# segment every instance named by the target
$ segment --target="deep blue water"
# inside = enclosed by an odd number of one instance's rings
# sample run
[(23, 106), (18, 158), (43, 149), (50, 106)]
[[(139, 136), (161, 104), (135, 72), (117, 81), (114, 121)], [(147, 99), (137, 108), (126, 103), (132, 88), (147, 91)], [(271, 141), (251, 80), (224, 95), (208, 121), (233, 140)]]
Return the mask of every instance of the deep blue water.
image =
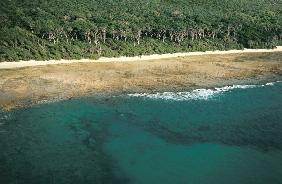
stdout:
[(153, 184), (241, 184), (277, 184), (282, 183), (282, 83), (275, 83), (274, 85), (238, 87), (230, 89), (221, 89), (216, 92), (209, 90), (202, 90), (184, 93), (145, 94), (139, 95), (108, 97), (87, 97), (47, 104), (38, 105), (31, 108), (21, 109), (11, 112), (0, 112), (0, 184), (47, 184), (51, 183), (58, 184), (116, 183)]

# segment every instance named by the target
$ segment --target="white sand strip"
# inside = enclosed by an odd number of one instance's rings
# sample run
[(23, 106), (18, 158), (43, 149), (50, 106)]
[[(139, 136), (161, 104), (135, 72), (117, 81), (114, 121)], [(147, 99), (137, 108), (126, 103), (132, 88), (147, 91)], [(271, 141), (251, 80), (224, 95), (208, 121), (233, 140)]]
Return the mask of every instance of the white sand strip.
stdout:
[(56, 64), (80, 63), (93, 62), (112, 62), (133, 61), (139, 61), (150, 60), (161, 59), (179, 57), (196, 56), (207, 55), (228, 54), (252, 53), (256, 53), (277, 52), (282, 52), (282, 46), (278, 46), (274, 49), (253, 49), (235, 50), (221, 51), (215, 50), (217, 51), (196, 52), (177, 53), (169, 54), (160, 54), (146, 55), (139, 57), (140, 56), (130, 57), (124, 57), (110, 58), (102, 57), (97, 60), (86, 59), (76, 60), (58, 60), (38, 61), (32, 60), (28, 61), (10, 62), (1, 62), (0, 65), (0, 69), (8, 69), (24, 67), (35, 66), (45, 65)]

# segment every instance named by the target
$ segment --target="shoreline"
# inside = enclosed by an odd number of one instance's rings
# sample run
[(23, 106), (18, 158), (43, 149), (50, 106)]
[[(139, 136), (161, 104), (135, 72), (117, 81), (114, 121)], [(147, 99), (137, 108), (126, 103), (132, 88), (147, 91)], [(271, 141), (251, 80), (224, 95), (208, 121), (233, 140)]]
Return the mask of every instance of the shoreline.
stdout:
[(146, 62), (133, 61), (115, 62), (89, 62), (58, 65), (50, 65), (8, 69), (0, 70), (0, 109), (7, 110), (23, 107), (27, 107), (38, 104), (70, 99), (79, 97), (100, 96), (105, 96), (107, 97), (137, 93), (183, 92), (203, 88), (211, 90), (220, 87), (236, 85), (255, 84), (264, 84), (282, 79), (282, 52), (273, 52), (271, 53), (251, 53), (235, 54), (207, 55), (183, 57), (160, 59), (151, 60)]
[(282, 82), (282, 81), (278, 80), (279, 81), (276, 81), (258, 84), (236, 84), (218, 87), (210, 88), (202, 88), (184, 91), (177, 92), (173, 91), (150, 93), (140, 93), (126, 94), (126, 96), (138, 98), (138, 97), (152, 99), (156, 99), (169, 100), (176, 101), (203, 100), (207, 100), (212, 98), (218, 95), (223, 93), (232, 91), (236, 89), (245, 89), (258, 88), (262, 88), (270, 86), (274, 86), (277, 84)]
[(165, 54), (159, 54), (147, 55), (128, 57), (114, 57), (112, 58), (102, 57), (96, 60), (89, 59), (71, 60), (64, 60), (66, 59), (56, 60), (37, 61), (35, 60), (24, 61), (12, 62), (0, 62), (0, 70), (3, 69), (9, 69), (26, 67), (37, 66), (52, 65), (61, 64), (82, 63), (91, 63), (112, 62), (117, 62), (138, 61), (144, 61), (160, 59), (165, 59), (181, 57), (197, 56), (212, 55), (221, 55), (234, 54), (255, 53), (265, 53), (282, 52), (282, 46), (277, 46), (276, 48), (272, 49), (254, 49), (232, 50), (222, 51), (216, 50), (216, 51), (194, 52), (177, 53)]
[(57, 97), (49, 99), (40, 100), (30, 103), (26, 103), (10, 108), (4, 108), (0, 106), (0, 112), (7, 112), (18, 109), (31, 107), (34, 106), (47, 104), (60, 102), (62, 101), (66, 101), (74, 99), (89, 98), (94, 98), (100, 100), (107, 100), (110, 98), (121, 97), (140, 98), (145, 98), (159, 100), (157, 99), (177, 101), (200, 100), (206, 100), (211, 99), (216, 96), (223, 93), (229, 92), (236, 89), (264, 88), (265, 87), (274, 86), (279, 83), (282, 83), (282, 76), (277, 80), (264, 80), (266, 79), (258, 80), (254, 80), (251, 82), (247, 80), (243, 82), (223, 85), (219, 85), (211, 87), (212, 86), (199, 86), (199, 88), (195, 88), (191, 87), (183, 88), (176, 91), (175, 90), (167, 91), (163, 91), (161, 88), (159, 91), (139, 92), (134, 93), (126, 92), (112, 92), (89, 94), (79, 96), (67, 97)]

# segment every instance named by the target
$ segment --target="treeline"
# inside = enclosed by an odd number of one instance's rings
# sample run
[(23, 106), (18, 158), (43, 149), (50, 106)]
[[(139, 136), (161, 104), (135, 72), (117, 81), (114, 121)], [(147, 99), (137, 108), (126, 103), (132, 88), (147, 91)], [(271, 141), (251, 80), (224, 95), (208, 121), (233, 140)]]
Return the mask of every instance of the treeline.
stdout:
[(272, 48), (282, 43), (282, 1), (277, 0), (202, 0), (106, 0), (7, 0), (1, 0), (0, 5), (0, 61), (11, 61), (35, 59), (86, 58), (96, 58), (102, 56), (110, 57), (124, 55), (128, 56), (157, 53), (170, 53), (174, 52), (234, 49), (247, 48)]

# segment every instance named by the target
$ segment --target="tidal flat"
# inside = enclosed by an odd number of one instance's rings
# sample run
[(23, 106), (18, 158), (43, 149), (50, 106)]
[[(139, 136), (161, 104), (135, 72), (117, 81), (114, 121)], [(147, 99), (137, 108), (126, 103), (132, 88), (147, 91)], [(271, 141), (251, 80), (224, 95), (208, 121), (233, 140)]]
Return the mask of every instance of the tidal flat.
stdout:
[(115, 95), (131, 93), (143, 93), (184, 91), (201, 88), (211, 88), (237, 84), (253, 84), (266, 82), (280, 80), (282, 72), (282, 52), (277, 52), (273, 53), (252, 53), (221, 55), (212, 55), (181, 57), (146, 61), (109, 62), (97, 63), (78, 63), (29, 67), (14, 69), (0, 69), (0, 107), (7, 110), (47, 102), (68, 99), (75, 97), (99, 95)]

